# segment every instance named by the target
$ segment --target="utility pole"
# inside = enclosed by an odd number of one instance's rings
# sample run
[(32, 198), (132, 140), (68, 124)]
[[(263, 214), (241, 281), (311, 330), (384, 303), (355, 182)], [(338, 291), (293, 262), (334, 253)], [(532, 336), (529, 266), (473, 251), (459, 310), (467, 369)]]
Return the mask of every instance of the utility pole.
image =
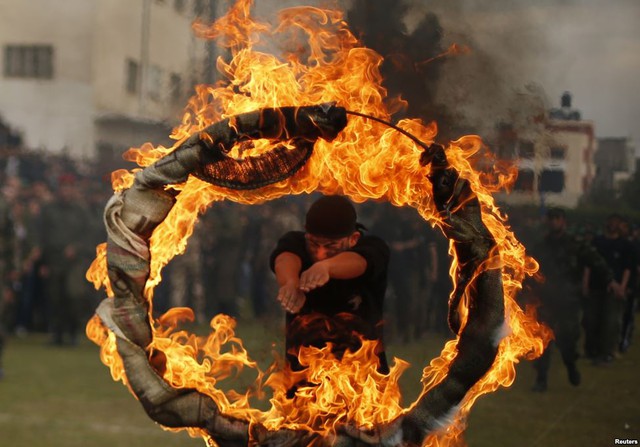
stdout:
[(146, 104), (148, 85), (149, 57), (150, 28), (151, 8), (151, 0), (142, 0), (142, 14), (141, 31), (140, 54), (140, 82), (138, 94), (139, 106), (139, 112), (142, 118), (145, 116), (146, 110)]
[[(206, 53), (204, 71), (204, 82), (208, 84), (214, 84), (217, 77), (216, 62), (218, 51), (215, 41), (210, 40), (205, 43), (206, 47), (205, 48)], [(205, 16), (210, 24), (217, 19), (217, 0), (208, 0), (207, 11)]]

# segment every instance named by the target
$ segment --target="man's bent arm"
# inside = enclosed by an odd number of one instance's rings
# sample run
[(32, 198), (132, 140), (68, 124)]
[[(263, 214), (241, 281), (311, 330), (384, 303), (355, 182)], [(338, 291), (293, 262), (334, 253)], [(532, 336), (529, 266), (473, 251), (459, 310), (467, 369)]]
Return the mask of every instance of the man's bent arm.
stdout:
[(361, 255), (354, 252), (347, 251), (338, 254), (330, 258), (318, 262), (318, 264), (322, 263), (327, 266), (330, 278), (335, 279), (351, 279), (356, 278), (364, 274), (367, 268), (367, 260)]
[(367, 262), (365, 258), (359, 254), (354, 252), (343, 252), (334, 256), (315, 263), (308, 269), (301, 274), (299, 287), (304, 292), (308, 292), (324, 285), (331, 279), (337, 279), (341, 280), (357, 278), (365, 273), (367, 269)]
[(302, 266), (302, 261), (298, 256), (290, 252), (281, 252), (276, 258), (274, 264), (274, 269), (277, 281), (280, 286), (287, 284), (293, 283), (297, 284), (299, 280), (299, 277)]

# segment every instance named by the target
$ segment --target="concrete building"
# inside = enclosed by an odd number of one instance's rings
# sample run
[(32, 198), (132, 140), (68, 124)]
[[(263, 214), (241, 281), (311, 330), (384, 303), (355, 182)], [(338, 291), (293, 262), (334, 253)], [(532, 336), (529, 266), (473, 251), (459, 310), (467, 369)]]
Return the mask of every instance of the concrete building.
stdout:
[(635, 148), (630, 138), (626, 137), (597, 138), (597, 149), (595, 153), (594, 159), (596, 166), (596, 175), (594, 181), (594, 186), (598, 188), (618, 192), (622, 183), (630, 179), (636, 171), (636, 161)]
[(594, 126), (592, 122), (581, 118), (581, 113), (571, 107), (571, 94), (566, 93), (562, 96), (560, 108), (551, 109), (545, 117), (529, 120), (526, 128), (515, 129), (510, 123), (502, 124), (499, 128), (493, 145), (499, 158), (514, 161), (518, 168), (518, 178), (511, 194), (502, 194), (498, 197), (507, 204), (543, 204), (574, 208), (589, 189), (595, 175), (594, 156), (595, 149)]
[(57, 2), (46, 0), (0, 0), (0, 48), (2, 52), (0, 63), (0, 119), (21, 134), (27, 147), (40, 148), (81, 158), (93, 158), (101, 152), (119, 154), (126, 148), (147, 142), (167, 143), (170, 130), (180, 121), (181, 113), (194, 84), (206, 82), (204, 67), (211, 62), (208, 43), (195, 37), (191, 30), (191, 23), (197, 15), (209, 16), (215, 2), (210, 0), (68, 0)]

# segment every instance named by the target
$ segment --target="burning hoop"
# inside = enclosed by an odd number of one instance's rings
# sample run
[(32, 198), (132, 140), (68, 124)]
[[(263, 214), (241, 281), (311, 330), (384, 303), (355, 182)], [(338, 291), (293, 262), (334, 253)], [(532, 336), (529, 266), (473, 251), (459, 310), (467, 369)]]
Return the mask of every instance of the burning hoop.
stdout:
[[(213, 439), (222, 446), (384, 445), (450, 445), (464, 429), (463, 419), (478, 396), (514, 382), (514, 364), (519, 357), (540, 355), (544, 346), (539, 324), (517, 306), (514, 299), (525, 275), (534, 273), (537, 267), (505, 224), (505, 218), (496, 207), (490, 194), (501, 182), (492, 183), (473, 169), (468, 159), (483, 146), (478, 136), (465, 137), (443, 149), (432, 144), (436, 133), (435, 125), (426, 126), (417, 120), (402, 120), (397, 127), (425, 144), (408, 141), (402, 134), (363, 118), (346, 119), (344, 105), (359, 113), (388, 119), (377, 67), (381, 58), (370, 50), (361, 47), (346, 28), (338, 12), (308, 8), (283, 11), (279, 28), (307, 32), (311, 51), (308, 65), (291, 58), (287, 64), (253, 49), (255, 34), (265, 29), (248, 18), (249, 0), (240, 0), (228, 14), (209, 29), (197, 28), (201, 35), (226, 38), (234, 49), (234, 61), (222, 68), (235, 83), (229, 88), (199, 88), (181, 127), (173, 135), (179, 142), (173, 149), (143, 147), (129, 154), (144, 168), (135, 173), (118, 173), (113, 181), (117, 192), (106, 207), (106, 218), (109, 240), (100, 249), (87, 277), (98, 287), (105, 287), (109, 296), (87, 327), (88, 336), (101, 346), (101, 357), (117, 380), (125, 381), (151, 417), (166, 427), (187, 428), (191, 434)], [(451, 270), (455, 285), (450, 302), (450, 324), (459, 337), (445, 346), (440, 357), (423, 370), (423, 392), (412, 406), (404, 411), (392, 399), (400, 368), (371, 386), (373, 390), (356, 390), (358, 408), (337, 417), (326, 418), (318, 425), (318, 413), (290, 411), (280, 400), (268, 413), (250, 408), (247, 396), (227, 395), (215, 386), (218, 379), (228, 374), (228, 369), (255, 366), (233, 334), (231, 322), (217, 316), (212, 322), (213, 332), (207, 339), (170, 333), (149, 321), (153, 289), (159, 283), (162, 267), (184, 249), (198, 215), (214, 202), (224, 200), (250, 204), (313, 191), (341, 193), (358, 202), (380, 198), (399, 206), (410, 205), (449, 238), (454, 259)], [(228, 341), (238, 344), (232, 355), (221, 351), (221, 345)], [(321, 104), (315, 106), (278, 108), (278, 104)], [(236, 143), (250, 142), (241, 155)], [(285, 417), (294, 413), (308, 418), (291, 420)]]

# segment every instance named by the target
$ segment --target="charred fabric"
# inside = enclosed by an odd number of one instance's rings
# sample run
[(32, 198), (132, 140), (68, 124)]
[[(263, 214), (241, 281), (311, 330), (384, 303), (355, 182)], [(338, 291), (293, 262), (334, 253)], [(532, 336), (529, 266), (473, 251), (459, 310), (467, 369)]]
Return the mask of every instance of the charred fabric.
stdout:
[[(436, 144), (424, 147), (420, 160), (422, 166), (432, 165), (427, 179), (432, 182), (436, 207), (442, 219), (445, 236), (453, 242), (458, 259), (457, 284), (449, 309), (449, 324), (459, 337), (456, 354), (446, 378), (428, 392), (423, 394), (413, 406), (394, 420), (366, 431), (344, 425), (330, 440), (312, 431), (283, 429), (271, 431), (257, 424), (227, 416), (221, 412), (212, 398), (194, 389), (176, 389), (163, 379), (164, 353), (149, 348), (152, 338), (149, 305), (144, 297), (144, 288), (150, 273), (149, 239), (154, 229), (164, 220), (176, 201), (176, 192), (165, 186), (183, 183), (190, 174), (218, 186), (236, 189), (253, 189), (283, 180), (297, 172), (309, 158), (318, 137), (332, 142), (347, 124), (347, 111), (331, 103), (316, 106), (271, 108), (238, 115), (216, 123), (189, 138), (168, 155), (136, 173), (133, 186), (111, 198), (105, 209), (108, 275), (115, 296), (103, 301), (96, 312), (101, 320), (116, 336), (116, 348), (123, 362), (129, 385), (151, 419), (167, 427), (196, 427), (202, 429), (222, 447), (259, 446), (420, 446), (430, 433), (447, 424), (470, 388), (486, 374), (496, 358), (500, 331), (504, 323), (503, 289), (500, 269), (484, 269), (480, 267), (495, 254), (496, 243), (483, 221), (479, 202), (470, 186), (448, 162), (443, 147)], [(294, 144), (293, 150), (279, 145), (265, 154), (240, 160), (229, 157), (229, 152), (236, 143), (262, 138)], [(471, 296), (466, 324), (462, 327), (457, 308), (466, 289)]]

